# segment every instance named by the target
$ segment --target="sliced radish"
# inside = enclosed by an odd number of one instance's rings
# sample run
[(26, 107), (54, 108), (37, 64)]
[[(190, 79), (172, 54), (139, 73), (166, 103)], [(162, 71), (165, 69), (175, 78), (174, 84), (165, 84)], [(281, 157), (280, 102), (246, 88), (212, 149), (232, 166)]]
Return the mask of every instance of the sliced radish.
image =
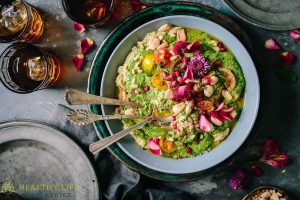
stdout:
[(234, 110), (236, 108), (232, 107), (225, 110), (221, 110), (224, 112), (230, 112)]
[(220, 115), (227, 120), (232, 121), (233, 119), (233, 118), (229, 112), (220, 111)]
[(223, 124), (223, 122), (217, 118), (212, 116), (211, 115), (211, 119), (210, 117), (212, 123), (218, 126), (224, 125)]
[(214, 126), (213, 125), (205, 116), (205, 115), (202, 114), (200, 117), (200, 122), (199, 120), (200, 126), (200, 128), (201, 130), (209, 132), (213, 130)]
[(156, 155), (160, 155), (161, 154), (161, 150), (158, 143), (158, 138), (151, 138), (148, 142), (148, 147), (151, 152)]
[(225, 103), (223, 101), (217, 108), (215, 111), (219, 111), (220, 110), (224, 107)]

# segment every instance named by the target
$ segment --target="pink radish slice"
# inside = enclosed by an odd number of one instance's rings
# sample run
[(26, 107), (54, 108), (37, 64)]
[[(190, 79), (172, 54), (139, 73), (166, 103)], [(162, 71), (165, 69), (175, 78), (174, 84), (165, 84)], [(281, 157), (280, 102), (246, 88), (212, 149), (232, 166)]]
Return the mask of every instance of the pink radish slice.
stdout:
[(158, 140), (157, 138), (155, 139), (156, 138), (151, 138), (148, 142), (148, 147), (151, 152), (156, 155), (160, 155), (161, 154), (161, 150), (158, 144)]
[(223, 101), (217, 108), (215, 111), (219, 111), (220, 110), (224, 107), (225, 103)]
[(212, 123), (203, 115), (201, 115), (200, 118), (200, 128), (201, 130), (209, 132), (213, 130), (214, 127)]
[(232, 107), (231, 108), (224, 110), (221, 111), (225, 112), (230, 112), (234, 110), (236, 108)]

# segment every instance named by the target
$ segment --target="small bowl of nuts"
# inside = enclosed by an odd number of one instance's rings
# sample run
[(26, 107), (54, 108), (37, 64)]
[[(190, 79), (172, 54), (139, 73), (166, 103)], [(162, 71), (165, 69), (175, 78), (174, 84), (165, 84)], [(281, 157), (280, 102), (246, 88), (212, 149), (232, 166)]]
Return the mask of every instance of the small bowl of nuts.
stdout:
[(261, 186), (254, 189), (246, 195), (243, 199), (244, 200), (290, 200), (290, 199), (286, 193), (285, 191), (278, 187), (270, 186)]

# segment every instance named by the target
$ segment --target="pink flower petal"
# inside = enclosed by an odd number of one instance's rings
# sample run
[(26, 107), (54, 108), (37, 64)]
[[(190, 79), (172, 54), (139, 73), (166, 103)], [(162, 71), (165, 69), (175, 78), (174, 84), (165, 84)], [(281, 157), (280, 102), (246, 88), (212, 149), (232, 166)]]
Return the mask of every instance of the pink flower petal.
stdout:
[(73, 62), (78, 72), (81, 70), (84, 62), (84, 55), (81, 53), (78, 54), (73, 57)]
[(182, 86), (181, 86), (175, 90), (174, 94), (174, 98), (171, 100), (178, 102), (180, 102), (184, 101), (189, 100), (192, 98), (192, 90), (188, 85), (184, 85)]
[(146, 6), (146, 5), (142, 3), (138, 0), (130, 0), (131, 6), (134, 12), (137, 12), (147, 7)]
[(291, 52), (282, 52), (280, 56), (280, 60), (281, 64), (286, 64), (290, 65), (288, 64), (293, 64), (295, 60), (296, 56)]
[(260, 159), (261, 162), (268, 164), (275, 167), (284, 167), (287, 162), (288, 158), (287, 154), (284, 152), (279, 152), (279, 145), (277, 141), (273, 139), (269, 139), (265, 142), (266, 143), (262, 145), (261, 150), (262, 155)]
[(94, 41), (90, 38), (84, 38), (81, 42), (81, 50), (83, 54), (85, 54), (93, 47), (94, 43)]
[(77, 30), (79, 32), (84, 32), (86, 30), (83, 24), (77, 23), (79, 22), (74, 22), (73, 26), (75, 30)]
[(158, 139), (156, 138), (151, 138), (148, 142), (147, 147), (148, 145), (149, 150), (154, 154), (156, 155), (160, 155), (161, 154), (161, 150), (158, 144)]
[(212, 131), (214, 127), (212, 123), (205, 117), (206, 116), (202, 114), (200, 117), (199, 123), (200, 127), (201, 130), (205, 131), (210, 132)]
[(223, 102), (222, 102), (215, 111), (219, 111), (224, 107), (225, 103)]
[(179, 41), (177, 42), (176, 42), (172, 49), (174, 53), (174, 55), (178, 55), (183, 56), (185, 52), (186, 47), (191, 43), (183, 41)]
[(280, 50), (280, 47), (274, 38), (269, 38), (271, 39), (266, 40), (264, 44), (265, 48), (269, 50)]
[(225, 110), (221, 110), (224, 112), (230, 112), (234, 110), (236, 108), (232, 107)]
[(192, 70), (189, 68), (187, 68), (183, 78), (184, 82), (186, 82), (186, 83), (194, 81), (194, 78)]
[(225, 119), (231, 121), (233, 120), (233, 118), (229, 112), (220, 111), (220, 116), (221, 116)]
[(201, 51), (199, 43), (199, 41), (195, 41), (197, 42), (194, 42), (188, 45), (186, 48), (188, 51), (187, 50), (188, 53), (199, 54)]
[(294, 40), (296, 43), (299, 39), (300, 41), (300, 29), (296, 29), (294, 30), (290, 30), (289, 33), (290, 35)]

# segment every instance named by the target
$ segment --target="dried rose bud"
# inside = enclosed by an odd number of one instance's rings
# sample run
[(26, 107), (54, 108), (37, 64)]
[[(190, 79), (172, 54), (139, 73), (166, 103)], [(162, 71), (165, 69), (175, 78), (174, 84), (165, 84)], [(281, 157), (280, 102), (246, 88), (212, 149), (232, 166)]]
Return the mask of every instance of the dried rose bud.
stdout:
[(73, 28), (79, 32), (84, 32), (86, 30), (83, 24), (77, 23), (79, 22), (74, 22), (73, 26), (75, 27)]
[(296, 56), (291, 52), (283, 52), (282, 54), (281, 52), (280, 59), (281, 64), (292, 64), (295, 60)]
[(265, 48), (269, 50), (280, 50), (280, 47), (274, 38), (269, 38), (271, 39), (266, 40), (264, 44)]
[(245, 187), (246, 183), (246, 172), (244, 170), (240, 169), (235, 172), (235, 173), (231, 178), (229, 182), (229, 184), (231, 188), (236, 190), (237, 189), (243, 189)]
[(81, 53), (78, 54), (73, 57), (73, 62), (78, 72), (81, 70), (84, 62), (84, 55)]
[(94, 41), (90, 38), (84, 38), (81, 42), (81, 50), (83, 54), (85, 54), (93, 47), (94, 43)]

